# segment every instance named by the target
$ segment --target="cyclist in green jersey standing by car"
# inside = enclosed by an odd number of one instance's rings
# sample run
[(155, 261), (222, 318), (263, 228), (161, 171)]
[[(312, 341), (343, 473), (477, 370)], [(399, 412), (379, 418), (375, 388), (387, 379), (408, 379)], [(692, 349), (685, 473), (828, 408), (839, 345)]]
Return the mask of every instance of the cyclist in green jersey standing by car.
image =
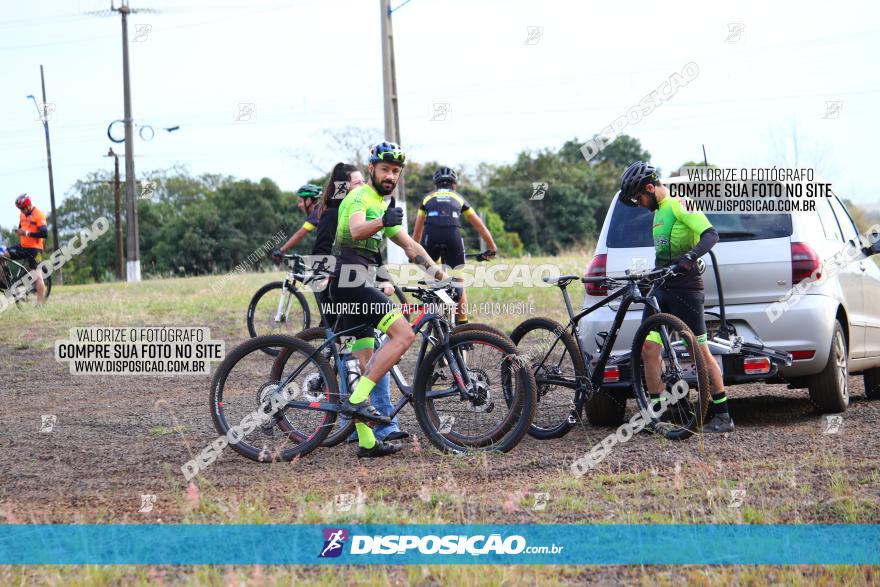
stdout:
[[(405, 152), (397, 144), (386, 141), (372, 147), (369, 158), (369, 182), (348, 193), (340, 205), (334, 251), (336, 262), (330, 286), (330, 296), (334, 303), (344, 305), (341, 309), (342, 329), (362, 327), (351, 349), (360, 362), (362, 374), (349, 398), (342, 402), (341, 414), (355, 419), (359, 448), (357, 457), (379, 457), (395, 453), (402, 447), (398, 443), (379, 441), (364, 421), (388, 424), (392, 419), (381, 414), (369, 403), (369, 396), (376, 384), (399, 360), (415, 339), (415, 334), (404, 316), (376, 286), (376, 272), (383, 264), (380, 248), (386, 236), (401, 247), (409, 260), (425, 268), (432, 277), (441, 280), (448, 278), (431, 260), (424, 248), (408, 236), (402, 225), (403, 213), (390, 196), (396, 187), (406, 160)], [(386, 334), (389, 339), (374, 353), (374, 328)]]
[[(734, 431), (734, 424), (730, 415), (721, 372), (707, 345), (707, 333), (704, 315), (704, 287), (697, 261), (719, 241), (718, 233), (703, 213), (685, 211), (680, 200), (670, 196), (667, 187), (663, 186), (654, 167), (644, 162), (636, 162), (629, 166), (622, 176), (619, 197), (621, 203), (628, 206), (640, 206), (654, 212), (652, 225), (655, 250), (655, 268), (676, 264), (679, 271), (654, 291), (661, 311), (672, 314), (682, 319), (693, 332), (708, 366), (712, 390), (713, 418), (702, 427), (704, 432), (723, 433)], [(644, 344), (643, 350), (648, 390), (654, 402), (660, 402), (664, 386), (660, 377), (661, 363), (659, 334), (652, 332)]]
[[(442, 262), (444, 266), (454, 268), (462, 267), (465, 262), (464, 242), (460, 230), (462, 217), (466, 219), (475, 229), (486, 244), (487, 250), (477, 256), (477, 260), (486, 260), (497, 253), (497, 248), (490, 232), (480, 218), (457, 191), (458, 179), (456, 172), (448, 167), (441, 167), (432, 175), (436, 189), (425, 196), (419, 208), (414, 227), (413, 239), (420, 243), (436, 262)], [(464, 324), (469, 321), (465, 310), (467, 302), (464, 289), (461, 288), (460, 301), (456, 309), (456, 324)], [(459, 277), (453, 280), (460, 282)]]

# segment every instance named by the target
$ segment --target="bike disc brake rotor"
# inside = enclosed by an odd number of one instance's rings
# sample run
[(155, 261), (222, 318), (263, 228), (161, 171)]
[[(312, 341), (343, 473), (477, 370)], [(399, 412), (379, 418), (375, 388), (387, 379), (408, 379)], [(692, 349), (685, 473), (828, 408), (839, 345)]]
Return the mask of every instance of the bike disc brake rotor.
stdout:
[[(269, 398), (278, 390), (279, 382), (266, 382), (257, 390), (257, 411), (262, 411), (269, 401)], [(274, 418), (262, 423), (261, 428), (264, 434), (271, 435), (274, 427)]]
[(324, 388), (324, 381), (322, 376), (318, 373), (312, 373), (306, 377), (303, 387), (304, 387), (303, 396), (307, 401), (314, 402), (318, 402), (325, 399)]
[(490, 394), (490, 380), (488, 375), (485, 370), (477, 368), (468, 368), (468, 374), (472, 384), (472, 391), (469, 400), (477, 412), (490, 413), (494, 408), (494, 402), (491, 401)]

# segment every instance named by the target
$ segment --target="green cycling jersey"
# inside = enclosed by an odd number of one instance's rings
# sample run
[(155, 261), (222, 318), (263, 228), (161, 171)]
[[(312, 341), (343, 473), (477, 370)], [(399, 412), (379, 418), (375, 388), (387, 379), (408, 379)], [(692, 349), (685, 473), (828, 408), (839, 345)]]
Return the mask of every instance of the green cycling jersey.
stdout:
[(669, 264), (688, 252), (698, 243), (703, 232), (713, 227), (703, 212), (688, 212), (684, 210), (680, 200), (669, 196), (659, 201), (659, 207), (654, 214), (652, 234), (656, 253), (656, 267), (661, 267)]
[[(659, 268), (670, 264), (693, 249), (700, 240), (702, 234), (713, 226), (702, 212), (689, 212), (684, 209), (680, 199), (667, 196), (658, 203), (659, 207), (654, 213), (652, 232), (655, 250), (655, 268)], [(689, 291), (699, 291), (703, 289), (702, 279), (697, 268), (693, 267), (690, 271), (685, 272), (670, 279), (664, 284), (663, 289)]]
[(338, 258), (337, 266), (342, 264), (353, 263), (365, 266), (377, 266), (382, 264), (380, 249), (384, 237), (394, 237), (403, 227), (397, 226), (384, 227), (365, 240), (356, 240), (351, 234), (349, 224), (351, 216), (359, 212), (364, 212), (366, 221), (370, 221), (382, 218), (389, 205), (388, 201), (376, 192), (374, 188), (367, 183), (353, 190), (344, 198), (339, 208), (337, 229), (333, 252)]

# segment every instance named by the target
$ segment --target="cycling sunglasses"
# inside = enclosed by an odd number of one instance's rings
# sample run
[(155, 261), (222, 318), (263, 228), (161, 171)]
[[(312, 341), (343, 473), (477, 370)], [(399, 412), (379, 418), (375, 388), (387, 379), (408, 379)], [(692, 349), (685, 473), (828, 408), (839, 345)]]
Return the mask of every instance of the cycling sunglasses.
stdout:
[(401, 150), (395, 150), (393, 151), (385, 151), (377, 155), (377, 158), (382, 161), (390, 162), (394, 162), (401, 163), (405, 161), (405, 152)]

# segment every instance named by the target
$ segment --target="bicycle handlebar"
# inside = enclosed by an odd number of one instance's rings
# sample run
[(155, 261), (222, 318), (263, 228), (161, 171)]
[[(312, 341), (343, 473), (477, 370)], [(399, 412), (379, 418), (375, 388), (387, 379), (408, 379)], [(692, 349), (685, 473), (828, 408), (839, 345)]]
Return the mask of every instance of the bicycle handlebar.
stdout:
[(484, 262), (497, 255), (497, 252), (493, 251), (484, 251), (477, 253), (465, 253), (465, 258), (475, 258), (479, 262)]
[(593, 283), (597, 284), (602, 283), (627, 282), (651, 282), (656, 281), (670, 277), (678, 272), (678, 264), (673, 264), (668, 266), (657, 269), (647, 273), (612, 277), (610, 276), (585, 276), (581, 278), (581, 283)]

